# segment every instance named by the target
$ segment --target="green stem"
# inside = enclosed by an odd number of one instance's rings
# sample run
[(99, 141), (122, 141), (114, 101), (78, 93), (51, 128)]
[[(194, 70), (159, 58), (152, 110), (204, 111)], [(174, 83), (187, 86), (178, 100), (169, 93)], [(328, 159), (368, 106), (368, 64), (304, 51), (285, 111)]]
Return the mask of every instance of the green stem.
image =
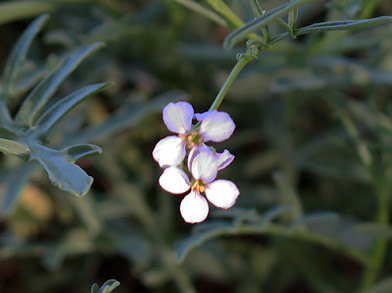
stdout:
[(241, 54), (240, 53), (237, 57), (238, 61), (230, 73), (226, 80), (215, 99), (209, 109), (209, 111), (215, 110), (219, 108), (220, 105), (224, 99), (228, 91), (238, 75), (245, 66), (247, 64), (257, 58), (258, 49), (254, 46), (250, 45), (245, 53)]

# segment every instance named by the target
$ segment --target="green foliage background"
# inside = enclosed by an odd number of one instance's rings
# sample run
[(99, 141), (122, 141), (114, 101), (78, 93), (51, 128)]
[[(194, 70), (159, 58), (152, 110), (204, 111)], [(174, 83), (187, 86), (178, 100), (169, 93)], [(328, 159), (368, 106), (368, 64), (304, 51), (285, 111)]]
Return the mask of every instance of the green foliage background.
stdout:
[[(45, 143), (56, 150), (78, 143), (97, 144), (103, 151), (101, 155), (80, 159), (77, 164), (95, 179), (91, 189), (84, 197), (76, 197), (53, 186), (43, 168), (11, 155), (0, 154), (0, 292), (88, 292), (94, 282), (101, 286), (108, 278), (121, 282), (115, 292), (392, 292), (390, 245), (391, 229), (389, 222), (392, 170), (392, 24), (357, 29), (299, 35), (294, 39), (276, 19), (268, 24), (269, 34), (286, 38), (261, 51), (240, 73), (219, 109), (229, 113), (238, 127), (229, 140), (216, 146), (219, 152), (226, 148), (237, 157), (235, 161), (218, 175), (236, 183), (241, 193), (236, 205), (228, 210), (213, 209), (205, 223), (192, 226), (183, 222), (178, 209), (182, 197), (163, 192), (157, 183), (161, 170), (150, 154), (157, 141), (169, 133), (162, 121), (161, 110), (169, 101), (188, 100), (198, 113), (207, 111), (236, 62), (236, 54), (246, 52), (245, 39), (230, 49), (222, 48), (227, 35), (253, 19), (252, 1), (224, 1), (228, 6), (218, 6), (223, 1), (155, 1), (151, 0), (51, 1), (0, 1), (0, 65), (3, 69), (14, 43), (36, 16), (49, 12), (49, 19), (33, 41), (22, 69), (23, 77), (37, 80), (55, 68), (63, 57), (88, 44), (104, 42), (106, 46), (88, 56), (60, 86), (52, 103), (89, 84), (113, 81), (115, 86), (100, 92), (77, 106), (48, 133)], [(387, 0), (312, 1), (299, 9), (297, 28), (325, 21), (355, 20), (392, 15), (392, 4)], [(27, 92), (21, 85), (19, 94), (9, 104), (12, 116), (16, 113)], [(289, 1), (265, 0), (258, 3), (267, 12)], [(258, 27), (253, 33), (263, 35)]]

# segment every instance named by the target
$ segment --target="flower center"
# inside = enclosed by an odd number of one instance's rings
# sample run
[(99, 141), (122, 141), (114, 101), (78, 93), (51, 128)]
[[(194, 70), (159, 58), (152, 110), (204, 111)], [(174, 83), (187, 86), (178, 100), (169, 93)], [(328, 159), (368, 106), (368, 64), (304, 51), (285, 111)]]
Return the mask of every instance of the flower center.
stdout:
[(201, 144), (203, 141), (203, 139), (200, 134), (196, 131), (192, 131), (186, 134), (182, 134), (178, 135), (184, 140), (187, 149), (190, 149), (195, 145)]
[(191, 190), (193, 190), (200, 194), (200, 193), (204, 192), (206, 184), (203, 180), (199, 179), (200, 180), (196, 180), (193, 184), (192, 183)]

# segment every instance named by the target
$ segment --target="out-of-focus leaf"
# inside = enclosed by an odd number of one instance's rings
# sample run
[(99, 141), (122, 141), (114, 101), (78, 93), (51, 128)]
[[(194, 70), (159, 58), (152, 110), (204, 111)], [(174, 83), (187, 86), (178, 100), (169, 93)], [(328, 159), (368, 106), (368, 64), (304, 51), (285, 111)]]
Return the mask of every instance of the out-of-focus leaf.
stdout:
[(198, 3), (192, 0), (173, 0), (176, 2), (206, 17), (219, 24), (220, 25), (227, 25), (226, 21), (217, 14), (210, 10), (204, 7)]
[(77, 145), (74, 145), (61, 150), (60, 152), (66, 156), (68, 161), (73, 163), (83, 158), (94, 155), (100, 154), (102, 153), (102, 149), (98, 146), (91, 144), (81, 144)]
[(290, 205), (293, 207), (291, 215), (292, 219), (296, 219), (302, 216), (303, 212), (300, 198), (293, 186), (290, 184), (289, 179), (286, 174), (285, 174), (281, 172), (275, 172), (273, 175), (275, 181), (282, 197), (282, 203)]
[(52, 183), (60, 189), (71, 193), (77, 196), (85, 195), (88, 192), (93, 181), (93, 178), (87, 175), (86, 172), (77, 165), (66, 160), (61, 152), (39, 145), (33, 145), (31, 155), (31, 160), (38, 160), (47, 172)]
[(107, 88), (115, 84), (108, 82), (85, 86), (85, 87), (71, 94), (60, 100), (43, 113), (37, 121), (34, 130), (40, 134), (44, 135), (63, 117), (71, 110), (77, 105), (82, 102), (86, 99)]
[[(366, 263), (368, 260), (365, 254), (372, 246), (375, 240), (381, 236), (389, 238), (392, 237), (392, 229), (387, 226), (370, 223), (365, 223), (342, 217), (337, 214), (332, 212), (316, 212), (318, 213), (307, 214), (300, 218), (286, 225), (272, 223), (270, 219), (263, 221), (261, 215), (259, 224), (253, 224), (233, 225), (236, 223), (224, 222), (214, 222), (199, 224), (194, 234), (180, 242), (176, 245), (177, 257), (182, 262), (190, 252), (195, 248), (210, 240), (226, 235), (266, 235), (286, 237), (303, 240), (328, 247), (327, 248), (340, 250), (360, 262)], [(268, 218), (277, 216), (283, 213), (287, 213), (287, 209), (283, 206), (277, 210), (266, 214)]]
[(19, 96), (23, 94), (29, 90), (41, 80), (47, 73), (49, 69), (44, 65), (40, 66), (37, 66), (33, 71), (23, 72), (23, 68), (22, 71), (18, 75), (14, 85), (13, 92), (15, 96)]
[(30, 150), (29, 150), (28, 146), (22, 143), (8, 139), (0, 138), (0, 151), (4, 153), (9, 154), (15, 155), (19, 157), (24, 158), (26, 159), (29, 155)]
[(99, 287), (96, 283), (94, 284), (93, 285), (91, 289), (91, 293), (109, 293), (111, 292), (120, 285), (120, 282), (119, 282), (114, 279), (110, 279), (103, 284), (101, 288), (99, 288)]
[(258, 222), (260, 226), (267, 225), (267, 224), (272, 222), (275, 219), (282, 215), (285, 215), (290, 213), (293, 208), (291, 205), (279, 205), (277, 206), (272, 208), (267, 211), (268, 212), (263, 213)]
[(23, 164), (23, 165), (10, 170), (6, 169), (4, 170), (6, 174), (3, 175), (4, 181), (2, 184), (4, 187), (1, 200), (0, 207), (0, 216), (6, 216), (13, 212), (22, 190), (27, 183), (32, 174), (32, 172), (37, 165), (30, 163), (28, 164)]
[(382, 280), (377, 283), (369, 289), (368, 293), (388, 293), (392, 292), (392, 278), (389, 278)]
[(29, 26), (23, 33), (18, 40), (14, 46), (8, 59), (3, 72), (2, 81), (2, 95), (0, 95), (0, 98), (8, 99), (14, 94), (16, 77), (23, 64), (32, 41), (36, 35), (41, 29), (48, 19), (48, 15), (42, 15), (32, 22)]
[(47, 248), (44, 252), (42, 259), (44, 265), (49, 269), (54, 270), (58, 269), (62, 264), (64, 260), (68, 255), (72, 255), (76, 253), (81, 253), (91, 251), (93, 248), (93, 239), (89, 233), (86, 233), (85, 229), (75, 228), (69, 232), (64, 235), (61, 239), (54, 244)]
[(130, 105), (124, 109), (121, 109), (101, 124), (90, 128), (79, 134), (72, 139), (68, 140), (68, 142), (75, 143), (94, 140), (107, 136), (110, 136), (134, 125), (143, 117), (148, 114), (162, 110), (164, 106), (170, 102), (180, 100), (187, 100), (188, 98), (186, 94), (182, 92), (174, 91), (160, 95), (150, 102), (142, 105)]
[(191, 250), (199, 246), (210, 239), (215, 238), (225, 233), (226, 230), (232, 228), (231, 224), (227, 222), (219, 222), (215, 223), (208, 223), (208, 230), (197, 233), (192, 235), (186, 239), (178, 243), (176, 247), (177, 257), (180, 261), (183, 261)]
[(38, 0), (26, 1), (20, 0), (22, 1), (9, 1), (0, 3), (0, 25), (8, 22), (36, 16), (40, 14), (49, 12), (61, 7), (67, 4), (78, 3), (83, 2), (87, 2), (90, 0), (58, 0), (54, 1)]
[(36, 86), (30, 93), (23, 102), (16, 115), (15, 120), (17, 124), (32, 126), (34, 123), (37, 115), (45, 105), (68, 75), (89, 55), (102, 47), (104, 43), (95, 43), (90, 45), (84, 46), (79, 49), (60, 63), (56, 70), (51, 73)]

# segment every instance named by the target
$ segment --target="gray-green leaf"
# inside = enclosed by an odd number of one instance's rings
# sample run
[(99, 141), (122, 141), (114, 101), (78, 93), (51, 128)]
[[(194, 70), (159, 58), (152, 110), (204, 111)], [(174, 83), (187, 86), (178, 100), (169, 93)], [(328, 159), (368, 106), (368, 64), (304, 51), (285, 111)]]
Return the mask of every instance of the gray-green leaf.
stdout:
[(68, 75), (88, 56), (103, 46), (103, 43), (95, 43), (90, 45), (84, 46), (79, 49), (60, 63), (58, 67), (37, 85), (30, 93), (23, 102), (16, 115), (15, 120), (17, 124), (31, 126), (33, 125), (37, 115), (53, 95), (58, 88)]
[(105, 82), (103, 83), (95, 84), (86, 86), (79, 90), (67, 96), (56, 103), (46, 111), (42, 114), (35, 125), (36, 131), (40, 134), (45, 134), (64, 116), (77, 105), (86, 99), (107, 88), (114, 85), (113, 83), (109, 82)]
[(29, 156), (30, 150), (27, 145), (24, 144), (13, 140), (2, 138), (0, 138), (0, 151), (5, 153), (8, 154), (16, 155), (17, 156), (25, 159)]
[(85, 171), (77, 165), (66, 160), (67, 158), (59, 151), (53, 150), (37, 144), (32, 150), (31, 159), (39, 161), (48, 174), (52, 184), (56, 186), (60, 189), (71, 193), (77, 196), (84, 196), (89, 190), (93, 181), (93, 178), (87, 175)]
[(18, 72), (22, 66), (32, 41), (36, 35), (41, 29), (48, 19), (48, 15), (42, 15), (33, 21), (20, 37), (14, 46), (5, 66), (2, 79), (3, 83), (3, 93), (2, 97), (5, 97), (7, 100), (13, 94), (14, 90), (15, 83)]

